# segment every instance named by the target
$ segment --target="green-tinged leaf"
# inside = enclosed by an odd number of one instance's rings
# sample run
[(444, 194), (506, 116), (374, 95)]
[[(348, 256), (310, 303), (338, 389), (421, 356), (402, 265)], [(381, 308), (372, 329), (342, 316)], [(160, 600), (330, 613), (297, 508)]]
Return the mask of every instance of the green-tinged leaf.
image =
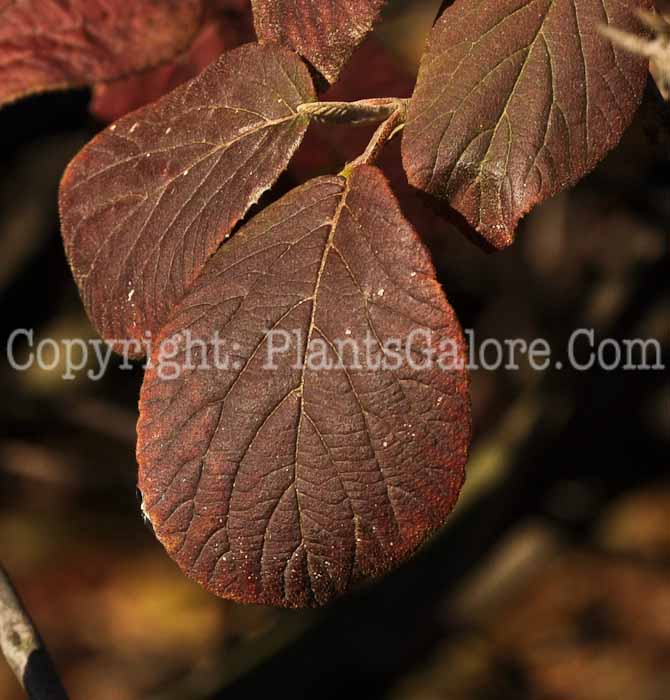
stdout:
[(411, 184), (447, 200), (489, 244), (498, 249), (512, 243), (517, 223), (532, 207), (583, 177), (617, 144), (639, 105), (647, 74), (647, 63), (612, 45), (598, 30), (598, 24), (610, 24), (626, 29), (637, 25), (633, 10), (648, 3), (644, 0), (457, 0), (445, 10), (433, 28), (412, 101), (403, 141), (403, 158)]

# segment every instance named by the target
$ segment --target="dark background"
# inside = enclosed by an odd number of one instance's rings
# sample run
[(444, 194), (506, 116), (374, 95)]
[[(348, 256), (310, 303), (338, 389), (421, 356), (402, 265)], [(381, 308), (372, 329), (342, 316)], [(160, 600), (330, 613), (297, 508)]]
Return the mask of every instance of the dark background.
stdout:
[[(16, 372), (9, 367), (3, 349), (15, 328), (34, 328), (36, 338), (94, 338), (66, 263), (58, 230), (57, 186), (66, 163), (101, 126), (89, 115), (87, 91), (34, 97), (0, 112), (0, 321), (3, 358), (0, 375), (0, 559), (11, 572), (39, 626), (74, 699), (262, 697), (271, 694), (326, 698), (361, 697), (479, 699), (666, 700), (670, 695), (670, 388), (667, 371), (575, 370), (473, 372), (475, 437), (465, 493), (443, 532), (398, 572), (322, 611), (295, 612), (240, 606), (213, 598), (183, 577), (142, 522), (136, 497), (135, 425), (142, 372), (111, 369), (101, 382), (61, 380), (62, 370)], [(441, 281), (464, 326), (481, 338), (547, 338), (559, 360), (575, 328), (594, 328), (598, 338), (657, 337), (664, 345), (666, 366), (670, 344), (669, 234), (670, 228), (670, 112), (651, 84), (643, 106), (619, 148), (576, 188), (539, 207), (522, 223), (516, 244), (502, 253), (486, 255), (413, 198), (399, 178), (397, 144), (383, 157), (403, 202), (431, 249)], [(381, 94), (408, 94), (425, 35), (439, 2), (393, 3), (378, 32), (358, 52), (335, 96), (350, 99)], [(341, 168), (349, 147), (368, 136), (344, 127), (311, 135), (277, 192), (311, 175)], [(0, 665), (0, 698), (21, 697), (10, 672)]]

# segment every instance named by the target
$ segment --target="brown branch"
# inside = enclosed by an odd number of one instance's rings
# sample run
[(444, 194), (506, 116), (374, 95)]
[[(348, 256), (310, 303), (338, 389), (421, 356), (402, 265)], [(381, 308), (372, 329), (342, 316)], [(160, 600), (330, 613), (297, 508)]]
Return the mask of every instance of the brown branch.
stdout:
[(67, 700), (67, 695), (39, 635), (6, 572), (0, 564), (0, 647), (10, 667), (31, 700)]

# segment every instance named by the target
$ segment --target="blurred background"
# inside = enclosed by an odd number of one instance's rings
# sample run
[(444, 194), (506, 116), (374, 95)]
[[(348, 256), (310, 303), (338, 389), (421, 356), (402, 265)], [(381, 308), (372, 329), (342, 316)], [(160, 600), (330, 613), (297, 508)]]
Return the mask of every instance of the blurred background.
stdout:
[[(101, 381), (61, 379), (63, 368), (16, 372), (6, 362), (6, 341), (15, 328), (34, 328), (36, 338), (95, 338), (68, 269), (58, 231), (57, 186), (67, 162), (120, 108), (113, 89), (97, 93), (94, 118), (86, 91), (35, 97), (0, 111), (0, 320), (3, 354), (0, 377), (0, 555), (37, 622), (72, 697), (101, 700), (245, 698), (273, 695), (468, 700), (667, 700), (670, 695), (670, 372), (565, 369), (473, 372), (475, 435), (466, 490), (443, 531), (399, 571), (321, 611), (285, 611), (227, 603), (208, 594), (181, 575), (142, 521), (136, 496), (135, 425), (142, 370), (120, 371), (115, 363)], [(560, 356), (575, 328), (595, 328), (596, 338), (656, 338), (663, 344), (665, 365), (670, 364), (670, 111), (650, 83), (643, 106), (619, 148), (574, 189), (538, 207), (522, 224), (514, 247), (488, 256), (415, 197), (402, 178), (397, 143), (381, 159), (407, 212), (430, 247), (443, 286), (462, 323), (480, 338), (546, 338)], [(326, 100), (410, 94), (418, 61), (440, 0), (394, 1), (375, 35), (359, 49), (341, 81)], [(366, 145), (369, 129), (314, 128), (273, 196), (313, 175), (337, 171)], [(220, 44), (231, 47), (251, 37), (246, 3), (240, 1), (217, 30)], [(0, 662), (0, 699), (13, 700), (22, 696), (9, 670)], [(176, 74), (153, 76), (158, 83), (189, 77), (187, 64)], [(27, 356), (26, 343), (17, 343), (17, 359)]]

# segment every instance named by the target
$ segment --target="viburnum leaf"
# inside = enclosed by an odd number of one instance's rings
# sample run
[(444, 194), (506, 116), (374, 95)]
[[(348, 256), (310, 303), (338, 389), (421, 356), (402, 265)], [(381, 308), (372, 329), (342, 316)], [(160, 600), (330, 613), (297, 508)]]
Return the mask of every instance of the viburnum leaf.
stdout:
[(385, 573), (412, 553), (445, 519), (455, 503), (462, 483), (471, 430), (465, 344), (460, 326), (437, 281), (426, 249), (402, 214), (381, 171), (371, 166), (356, 166), (348, 178), (325, 176), (306, 183), (260, 213), (219, 250), (162, 332), (142, 388), (138, 429), (139, 486), (143, 496), (143, 508), (163, 545), (187, 574), (220, 596), (240, 601), (296, 607), (325, 604), (363, 579)]
[(93, 89), (90, 111), (96, 118), (108, 123), (120, 118), (129, 112), (154, 101), (185, 82), (195, 77), (225, 51), (254, 40), (252, 18), (246, 0), (209, 0), (205, 3), (207, 11), (200, 30), (187, 51), (167, 63), (120, 79), (96, 84)]
[(202, 13), (202, 0), (62, 0), (0, 0), (0, 105), (33, 93), (73, 86), (89, 85), (99, 81), (115, 79), (160, 63), (171, 58), (186, 48), (198, 29)]
[(295, 111), (298, 105), (315, 99), (309, 71), (297, 55), (282, 48), (249, 44), (226, 53), (200, 75), (153, 104), (124, 117), (92, 140), (70, 164), (62, 180), (60, 198), (62, 231), (67, 255), (89, 315), (104, 339), (141, 341), (147, 332), (157, 333), (209, 258), (242, 217), (285, 168), (305, 133), (307, 121)]
[(575, 182), (591, 170), (620, 139), (640, 103), (647, 72), (646, 62), (616, 47), (599, 33), (598, 24), (610, 24), (627, 30), (637, 25), (634, 8), (648, 5), (646, 0), (455, 0), (438, 19), (432, 31), (420, 71), (403, 139), (403, 158), (411, 185), (446, 199), (496, 249), (511, 244), (517, 223), (533, 206)]
[(304, 57), (331, 83), (335, 82), (341, 70), (355, 49), (372, 27), (378, 17), (385, 0), (304, 0), (252, 0), (256, 33), (261, 42), (278, 43), (293, 49)]

